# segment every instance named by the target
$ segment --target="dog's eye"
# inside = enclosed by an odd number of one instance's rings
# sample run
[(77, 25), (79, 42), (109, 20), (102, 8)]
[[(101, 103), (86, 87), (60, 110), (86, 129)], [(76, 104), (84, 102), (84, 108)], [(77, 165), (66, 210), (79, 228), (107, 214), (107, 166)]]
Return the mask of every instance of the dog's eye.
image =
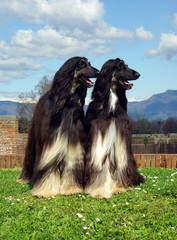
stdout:
[(80, 63), (78, 64), (82, 67), (85, 67), (86, 65), (86, 63), (84, 59), (81, 59)]
[(125, 69), (126, 68), (124, 64), (122, 62), (119, 67), (121, 70)]

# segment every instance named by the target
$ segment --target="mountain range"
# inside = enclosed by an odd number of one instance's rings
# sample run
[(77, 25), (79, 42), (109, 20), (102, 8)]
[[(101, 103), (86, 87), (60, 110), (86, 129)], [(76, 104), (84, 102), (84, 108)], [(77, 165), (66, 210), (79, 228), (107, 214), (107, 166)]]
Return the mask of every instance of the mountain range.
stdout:
[[(158, 94), (153, 95), (149, 98), (145, 100), (136, 102), (129, 102), (128, 105), (128, 115), (129, 115), (131, 119), (136, 119), (138, 116), (143, 117), (141, 116), (148, 118), (149, 121), (156, 120), (165, 120), (169, 118), (170, 117), (177, 118), (177, 90), (167, 90), (166, 92)], [(16, 102), (8, 101), (0, 101), (0, 115), (18, 115), (17, 110), (17, 104)], [(85, 109), (88, 107), (86, 106), (83, 108)]]
[(171, 117), (173, 118), (177, 118), (177, 90), (167, 90), (166, 92), (153, 95), (149, 98), (143, 101), (137, 102), (129, 102), (128, 105), (128, 113), (131, 119), (136, 119), (138, 114), (143, 115), (150, 121), (155, 120), (165, 120)]
[(17, 110), (17, 102), (11, 101), (0, 101), (0, 115), (18, 115)]

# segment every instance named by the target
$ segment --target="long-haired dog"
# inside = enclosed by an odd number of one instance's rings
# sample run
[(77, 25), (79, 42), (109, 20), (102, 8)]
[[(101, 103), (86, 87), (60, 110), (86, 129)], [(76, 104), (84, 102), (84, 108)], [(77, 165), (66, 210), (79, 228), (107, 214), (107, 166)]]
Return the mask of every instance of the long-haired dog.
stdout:
[(87, 87), (92, 87), (93, 85), (89, 78), (96, 77), (99, 72), (97, 69), (92, 67), (89, 61), (85, 58), (77, 57), (73, 57), (65, 62), (61, 68), (56, 72), (50, 89), (38, 102), (35, 110), (31, 128), (29, 132), (28, 140), (23, 168), (18, 180), (19, 183), (28, 182), (33, 184), (32, 193), (33, 196), (44, 197), (49, 197), (58, 194), (66, 195), (80, 193), (83, 191), (84, 157), (85, 153), (84, 146), (85, 141), (84, 120), (84, 113), (83, 108), (85, 101)]
[(92, 96), (93, 101), (89, 104), (85, 119), (88, 136), (88, 142), (85, 173), (85, 193), (90, 194), (94, 197), (103, 198), (109, 198), (113, 194), (122, 193), (130, 189), (133, 185), (137, 185), (144, 182), (144, 179), (138, 172), (132, 149), (132, 135), (130, 122), (126, 112), (127, 110), (127, 101), (125, 93), (127, 89), (131, 89), (133, 85), (128, 82), (128, 80), (135, 80), (139, 78), (140, 74), (127, 66), (124, 61), (117, 58), (117, 59), (107, 61), (103, 66), (96, 81)]

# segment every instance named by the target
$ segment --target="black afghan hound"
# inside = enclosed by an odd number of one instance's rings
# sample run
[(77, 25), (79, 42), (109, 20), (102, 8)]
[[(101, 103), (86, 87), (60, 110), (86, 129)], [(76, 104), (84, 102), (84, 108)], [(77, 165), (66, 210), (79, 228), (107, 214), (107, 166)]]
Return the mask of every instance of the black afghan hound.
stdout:
[(40, 197), (49, 197), (58, 194), (69, 195), (83, 192), (83, 183), (84, 165), (85, 147), (84, 112), (83, 108), (85, 101), (87, 87), (92, 87), (93, 85), (89, 78), (96, 77), (99, 72), (97, 69), (92, 67), (89, 61), (85, 58), (77, 57), (73, 57), (65, 62), (61, 68), (55, 74), (50, 90), (42, 97), (40, 99), (36, 106), (31, 128), (29, 134), (24, 163), (22, 171), (18, 179), (19, 183), (28, 182), (33, 184), (32, 195)]
[(137, 185), (144, 182), (144, 179), (138, 172), (132, 149), (132, 134), (130, 122), (126, 112), (127, 110), (127, 101), (125, 91), (132, 88), (133, 84), (129, 84), (128, 80), (135, 80), (139, 78), (140, 74), (127, 66), (124, 61), (117, 58), (117, 59), (107, 61), (103, 66), (97, 79), (92, 94), (93, 101), (89, 104), (85, 121), (88, 137), (88, 141), (84, 184), (85, 186), (85, 193), (90, 194), (94, 197), (103, 198), (109, 198), (113, 194), (122, 193), (130, 189), (133, 185)]

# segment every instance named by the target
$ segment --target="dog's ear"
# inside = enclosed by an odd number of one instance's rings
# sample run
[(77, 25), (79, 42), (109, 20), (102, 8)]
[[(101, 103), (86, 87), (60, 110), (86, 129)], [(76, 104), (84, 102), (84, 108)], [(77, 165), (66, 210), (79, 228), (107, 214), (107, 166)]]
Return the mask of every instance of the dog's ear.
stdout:
[(112, 75), (114, 71), (118, 69), (118, 66), (119, 64), (122, 60), (118, 58), (114, 59), (111, 59), (104, 63), (102, 67), (99, 75), (96, 80), (94, 89), (92, 93), (92, 98), (99, 98), (104, 97), (106, 92), (108, 92), (111, 86), (112, 82)]
[(118, 58), (116, 58), (114, 62), (114, 70), (118, 69), (122, 63), (122, 60)]
[(58, 102), (59, 106), (58, 108), (62, 108), (66, 98), (66, 96), (68, 96), (71, 90), (72, 86), (72, 82), (74, 74), (75, 69), (77, 65), (81, 58), (82, 57), (74, 57), (67, 60), (56, 73), (53, 80), (52, 84), (49, 98), (51, 99), (55, 98), (54, 101), (57, 102)]

